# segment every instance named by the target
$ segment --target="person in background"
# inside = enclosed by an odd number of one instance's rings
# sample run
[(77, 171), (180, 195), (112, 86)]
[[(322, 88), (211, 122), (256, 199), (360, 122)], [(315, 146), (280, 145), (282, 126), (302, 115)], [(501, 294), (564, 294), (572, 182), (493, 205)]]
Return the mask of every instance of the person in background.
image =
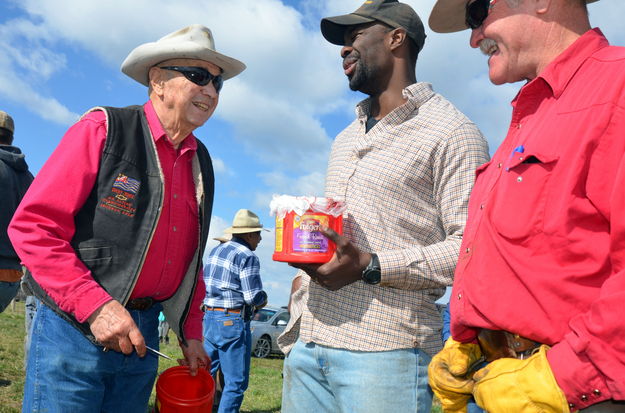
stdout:
[(149, 99), (144, 105), (123, 108), (95, 107), (71, 127), (35, 179), (10, 224), (9, 235), (16, 249), (29, 271), (25, 276), (25, 283), (40, 302), (33, 324), (31, 346), (27, 365), (23, 412), (51, 412), (146, 411), (157, 371), (158, 359), (151, 353), (146, 357), (146, 345), (158, 348), (158, 314), (162, 310), (178, 338), (186, 365), (194, 376), (199, 367), (210, 363), (202, 345), (202, 314), (200, 306), (204, 293), (201, 259), (208, 235), (213, 203), (214, 178), (210, 155), (192, 132), (210, 118), (217, 106), (223, 82), (244, 70), (243, 63), (217, 52), (211, 31), (202, 25), (191, 25), (133, 49), (122, 64), (121, 71), (147, 88)]
[(415, 65), (426, 38), (421, 19), (409, 5), (392, 0), (370, 0), (352, 14), (321, 19), (321, 32), (329, 42), (341, 46), (342, 67), (352, 89), (369, 96), (355, 107), (357, 117), (334, 141), (327, 169), (325, 197), (345, 201), (344, 235), (340, 236), (330, 230), (321, 231), (337, 244), (336, 254), (324, 265), (293, 265), (300, 268), (301, 286), (292, 294), (291, 305), (292, 316), (279, 343), (285, 353), (282, 412), (429, 412), (433, 398), (427, 382), (427, 366), (432, 356), (442, 347), (440, 314), (435, 303), (451, 283), (466, 219), (467, 206), (476, 168), (488, 160), (487, 144), (477, 127), (442, 96), (434, 92), (430, 83), (417, 82)]
[(251, 357), (251, 342), (250, 321), (254, 310), (261, 308), (267, 304), (267, 294), (263, 289), (260, 274), (260, 262), (254, 252), (262, 239), (261, 232), (263, 228), (257, 215), (250, 210), (240, 209), (235, 215), (232, 226), (224, 231), (232, 235), (232, 239), (217, 246), (211, 251), (204, 269), (204, 277), (206, 292), (202, 307), (204, 313), (204, 347), (211, 360), (211, 374), (216, 377), (218, 369), (223, 373), (223, 386), (218, 413), (238, 413), (243, 400), (244, 393), (248, 386)]
[(163, 312), (161, 311), (159, 314), (158, 318), (159, 324), (158, 328), (159, 336), (159, 343), (164, 343), (168, 344), (169, 342), (169, 325)]
[[(599, 28), (591, 28), (586, 0), (437, 0), (428, 22), (433, 31), (447, 33), (471, 28), (469, 44), (488, 56), (488, 76), (495, 85), (525, 81), (512, 103), (512, 117), (507, 135), (490, 162), (479, 169), (469, 205), (469, 215), (462, 243), (450, 303), (452, 336), (430, 364), (430, 383), (446, 412), (463, 412), (471, 395), (489, 413), (518, 412), (625, 412), (625, 213), (625, 48), (611, 46)], [(474, 372), (483, 358), (490, 364)]]
[[(213, 376), (215, 381), (215, 392), (213, 400), (213, 409), (217, 411), (220, 402), (224, 384), (224, 378), (223, 373), (219, 367)], [(230, 241), (232, 238), (232, 234), (225, 233), (220, 236), (212, 238), (217, 241), (221, 244)]]
[(7, 233), (8, 226), (17, 208), (33, 179), (25, 160), (25, 156), (18, 147), (13, 146), (15, 125), (11, 116), (0, 109), (0, 192), (2, 199), (0, 203), (0, 312), (4, 311), (9, 304), (17, 294), (23, 273), (20, 260), (12, 245)]

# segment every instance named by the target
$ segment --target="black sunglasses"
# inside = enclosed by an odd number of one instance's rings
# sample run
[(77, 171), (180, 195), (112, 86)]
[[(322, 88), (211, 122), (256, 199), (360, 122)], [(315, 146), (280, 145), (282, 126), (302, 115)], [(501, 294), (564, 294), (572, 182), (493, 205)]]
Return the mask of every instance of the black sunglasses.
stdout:
[(477, 0), (470, 3), (467, 3), (466, 8), (465, 22), (468, 27), (472, 29), (476, 29), (480, 27), (488, 16), (490, 8), (495, 4), (497, 0)]
[(190, 81), (200, 86), (205, 86), (212, 81), (214, 88), (219, 93), (223, 85), (223, 79), (222, 75), (214, 75), (204, 68), (193, 66), (159, 66), (159, 68), (169, 70), (180, 72)]

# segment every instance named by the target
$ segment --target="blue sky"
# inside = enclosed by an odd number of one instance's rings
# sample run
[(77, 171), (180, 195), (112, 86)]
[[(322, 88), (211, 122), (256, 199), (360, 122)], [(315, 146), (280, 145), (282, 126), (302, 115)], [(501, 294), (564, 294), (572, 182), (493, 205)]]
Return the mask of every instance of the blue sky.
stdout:
[[(246, 62), (248, 68), (243, 74), (225, 83), (217, 110), (211, 119), (194, 133), (207, 145), (215, 162), (216, 189), (211, 236), (218, 236), (229, 225), (237, 209), (247, 208), (257, 212), (270, 232), (265, 232), (257, 253), (261, 260), (261, 274), (272, 305), (286, 305), (294, 269), (271, 259), (274, 244), (273, 221), (268, 206), (273, 194), (321, 195), (329, 150), (334, 136), (354, 119), (354, 105), (364, 96), (350, 91), (342, 70), (338, 47), (325, 42), (318, 29), (320, 17), (349, 13), (359, 7), (361, 0), (282, 1), (278, 0), (178, 0), (174, 2), (159, 0), (1, 0), (0, 5), (0, 108), (11, 114), (16, 122), (15, 144), (23, 150), (33, 173), (38, 171), (52, 152), (69, 126), (84, 112), (94, 106), (126, 106), (147, 101), (146, 88), (122, 74), (118, 69), (126, 55), (136, 46), (193, 23), (201, 23), (211, 28), (219, 51)], [(489, 141), (491, 152), (499, 145), (506, 131), (510, 114), (509, 103), (521, 84), (494, 86), (487, 79), (486, 57), (468, 46), (469, 31), (448, 35), (434, 34), (426, 26), (427, 40), (417, 65), (417, 79), (433, 83), (436, 91), (447, 97), (478, 125)], [(623, 0), (603, 0), (589, 6), (593, 26), (600, 26), (612, 44), (625, 45)], [(434, 0), (407, 0), (426, 22)]]

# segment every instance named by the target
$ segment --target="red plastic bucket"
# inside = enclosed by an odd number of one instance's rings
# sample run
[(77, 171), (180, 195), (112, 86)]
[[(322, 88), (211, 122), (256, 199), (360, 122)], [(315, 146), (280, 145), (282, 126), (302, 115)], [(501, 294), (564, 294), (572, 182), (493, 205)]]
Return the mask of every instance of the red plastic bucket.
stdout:
[(191, 376), (188, 366), (176, 366), (165, 370), (160, 375), (156, 384), (156, 394), (155, 411), (158, 413), (203, 413), (212, 411), (213, 399), (215, 391), (215, 384), (213, 379), (209, 372), (203, 368), (199, 368), (196, 376)]
[(342, 215), (336, 217), (332, 215), (314, 211), (310, 209), (300, 216), (291, 211), (282, 218), (276, 216), (275, 243), (275, 251), (272, 257), (274, 261), (301, 263), (324, 263), (330, 260), (336, 249), (335, 243), (327, 238), (319, 232), (319, 225), (325, 225), (341, 235), (343, 226)]

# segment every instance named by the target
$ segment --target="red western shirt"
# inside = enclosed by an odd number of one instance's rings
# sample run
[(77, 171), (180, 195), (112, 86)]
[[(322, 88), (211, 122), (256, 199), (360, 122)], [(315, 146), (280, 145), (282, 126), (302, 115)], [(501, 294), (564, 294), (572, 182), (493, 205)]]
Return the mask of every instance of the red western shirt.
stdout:
[[(36, 177), (11, 222), (11, 238), (17, 252), (36, 280), (63, 310), (74, 315), (82, 323), (98, 308), (113, 298), (93, 279), (90, 272), (78, 258), (70, 243), (75, 231), (74, 216), (81, 208), (91, 191), (96, 180), (107, 131), (106, 118), (103, 111), (92, 111), (70, 128)], [(198, 244), (198, 212), (191, 164), (197, 145), (193, 134), (188, 135), (178, 149), (174, 149), (150, 102), (146, 102), (144, 109), (150, 130), (155, 141), (164, 179), (164, 201), (160, 217), (139, 278), (130, 297), (152, 297), (157, 300), (165, 300), (174, 294), (184, 276)], [(190, 313), (184, 327), (186, 338), (202, 339), (202, 314), (199, 308), (205, 292), (201, 273)]]
[(504, 330), (553, 346), (547, 355), (557, 381), (570, 403), (580, 409), (605, 399), (625, 400), (625, 48), (611, 47), (598, 28), (586, 33), (521, 89), (513, 102), (512, 119), (507, 136), (489, 163), (479, 168), (469, 205), (469, 216), (460, 253), (451, 300), (452, 336), (463, 343), (474, 340), (480, 328)]

